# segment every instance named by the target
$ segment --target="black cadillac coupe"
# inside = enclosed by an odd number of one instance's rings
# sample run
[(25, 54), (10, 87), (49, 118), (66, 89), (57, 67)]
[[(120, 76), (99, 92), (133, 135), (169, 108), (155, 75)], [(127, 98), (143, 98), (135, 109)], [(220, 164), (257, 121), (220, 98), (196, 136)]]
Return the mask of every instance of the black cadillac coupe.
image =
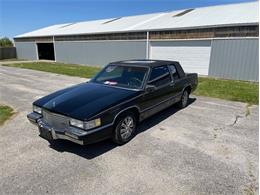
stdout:
[(38, 126), (39, 132), (41, 137), (53, 143), (54, 140), (61, 139), (69, 140), (82, 145), (99, 141), (108, 138), (112, 138), (115, 143), (121, 145), (129, 141), (135, 134), (138, 123), (145, 119), (176, 103), (181, 109), (187, 106), (190, 93), (196, 89), (198, 81), (197, 74), (194, 73), (186, 74), (178, 62), (174, 61), (148, 60), (129, 60), (110, 63), (93, 78), (89, 81), (81, 84), (57, 91), (33, 102), (33, 112), (27, 115), (27, 118), (34, 124)]

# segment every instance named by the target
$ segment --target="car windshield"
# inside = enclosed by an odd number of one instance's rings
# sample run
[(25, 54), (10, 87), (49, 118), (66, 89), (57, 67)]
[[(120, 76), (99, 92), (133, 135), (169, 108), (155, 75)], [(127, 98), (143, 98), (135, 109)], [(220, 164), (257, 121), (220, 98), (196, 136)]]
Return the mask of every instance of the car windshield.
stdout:
[(142, 88), (143, 82), (148, 68), (144, 67), (127, 66), (113, 65), (109, 65), (101, 71), (95, 78), (93, 78), (92, 82), (99, 83), (106, 85), (115, 86), (126, 88), (134, 89), (138, 89)]

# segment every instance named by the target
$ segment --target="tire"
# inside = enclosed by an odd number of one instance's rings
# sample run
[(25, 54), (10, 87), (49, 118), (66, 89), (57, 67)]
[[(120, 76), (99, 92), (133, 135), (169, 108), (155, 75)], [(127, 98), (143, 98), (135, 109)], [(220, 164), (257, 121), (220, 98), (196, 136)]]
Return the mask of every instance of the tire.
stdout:
[(113, 137), (113, 142), (119, 145), (122, 145), (130, 141), (134, 136), (136, 132), (136, 128), (137, 122), (136, 116), (131, 112), (126, 112), (128, 113), (123, 114), (120, 116), (115, 125), (115, 129)]
[(181, 100), (177, 103), (177, 107), (183, 109), (181, 108), (185, 108), (188, 104), (189, 100), (189, 92), (186, 88), (183, 92), (182, 97), (181, 95)]

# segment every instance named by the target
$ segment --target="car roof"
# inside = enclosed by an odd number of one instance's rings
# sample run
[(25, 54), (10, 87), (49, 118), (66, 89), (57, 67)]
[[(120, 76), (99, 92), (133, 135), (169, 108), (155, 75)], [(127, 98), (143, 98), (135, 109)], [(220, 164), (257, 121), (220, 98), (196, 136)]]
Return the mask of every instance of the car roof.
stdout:
[(165, 65), (174, 64), (179, 63), (176, 61), (161, 60), (145, 59), (132, 59), (134, 60), (130, 60), (118, 61), (109, 63), (109, 64), (118, 65), (127, 65), (142, 66), (153, 67)]

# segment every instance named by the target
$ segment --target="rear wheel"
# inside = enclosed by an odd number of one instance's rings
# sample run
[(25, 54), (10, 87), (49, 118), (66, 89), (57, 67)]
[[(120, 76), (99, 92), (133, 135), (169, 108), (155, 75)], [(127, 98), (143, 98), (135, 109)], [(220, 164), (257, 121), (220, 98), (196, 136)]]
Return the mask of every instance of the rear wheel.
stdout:
[(126, 143), (132, 139), (135, 133), (136, 129), (136, 118), (134, 114), (130, 112), (123, 114), (117, 121), (115, 127), (114, 135), (113, 137), (113, 141), (117, 144), (122, 145)]
[(180, 108), (184, 108), (188, 105), (189, 97), (189, 91), (186, 89), (185, 89), (182, 95), (181, 99), (177, 104), (178, 107)]

